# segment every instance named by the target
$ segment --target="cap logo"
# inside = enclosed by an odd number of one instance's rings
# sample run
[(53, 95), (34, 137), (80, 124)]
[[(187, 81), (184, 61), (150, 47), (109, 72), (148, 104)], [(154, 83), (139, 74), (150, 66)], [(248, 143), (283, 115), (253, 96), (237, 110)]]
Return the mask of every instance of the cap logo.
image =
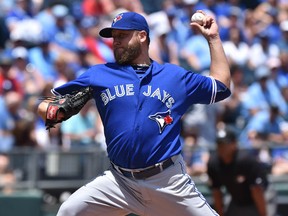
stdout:
[(113, 20), (112, 25), (113, 25), (117, 22), (122, 19), (123, 14), (120, 14), (116, 16)]

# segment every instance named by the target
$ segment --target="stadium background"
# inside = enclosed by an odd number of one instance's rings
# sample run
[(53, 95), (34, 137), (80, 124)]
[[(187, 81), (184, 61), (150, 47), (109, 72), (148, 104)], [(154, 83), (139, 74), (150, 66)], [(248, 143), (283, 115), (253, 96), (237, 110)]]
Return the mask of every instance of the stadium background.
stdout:
[[(215, 106), (193, 106), (183, 118), (183, 151), (187, 164), (187, 170), (193, 177), (198, 188), (212, 205), (205, 164), (210, 153), (214, 151), (215, 129), (224, 125), (232, 127), (238, 132), (240, 147), (251, 150), (267, 168), (270, 181), (276, 192), (273, 202), (277, 203), (278, 216), (288, 215), (288, 140), (287, 135), (288, 99), (287, 95), (288, 83), (288, 4), (287, 0), (149, 0), (69, 0), (1, 0), (0, 5), (0, 188), (0, 215), (7, 216), (21, 215), (26, 216), (54, 216), (60, 204), (75, 190), (106, 169), (109, 164), (105, 151), (105, 143), (101, 122), (94, 107), (89, 103), (81, 113), (47, 133), (42, 120), (37, 115), (36, 110), (40, 96), (50, 95), (49, 90), (78, 76), (91, 65), (113, 60), (110, 40), (104, 40), (98, 37), (98, 30), (104, 26), (108, 26), (115, 15), (124, 10), (136, 11), (145, 15), (151, 28), (151, 58), (163, 63), (168, 62), (178, 64), (199, 73), (206, 73), (209, 68), (209, 55), (205, 42), (188, 25), (192, 13), (199, 8), (216, 17), (219, 24), (221, 37), (231, 67), (233, 83), (233, 97)], [(276, 102), (260, 108), (266, 110), (267, 116), (275, 105), (282, 117), (281, 128), (275, 136), (275, 131), (260, 131), (258, 137), (251, 137), (249, 132), (261, 128), (250, 119), (260, 122), (249, 115), (250, 107), (262, 104), (258, 96), (259, 92), (253, 92), (249, 87), (257, 85), (258, 79), (269, 76), (277, 84), (274, 94)], [(280, 91), (280, 95), (275, 95), (275, 91)], [(254, 98), (248, 98), (253, 93)], [(264, 126), (269, 123), (261, 122)]]

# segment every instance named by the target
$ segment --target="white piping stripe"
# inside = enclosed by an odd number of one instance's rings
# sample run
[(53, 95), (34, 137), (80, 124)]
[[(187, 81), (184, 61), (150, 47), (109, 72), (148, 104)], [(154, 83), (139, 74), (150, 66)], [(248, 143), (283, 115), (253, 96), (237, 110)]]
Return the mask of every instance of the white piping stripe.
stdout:
[(212, 82), (212, 93), (211, 97), (210, 104), (215, 103), (216, 96), (217, 92), (217, 84), (214, 78), (210, 76), (209, 76)]
[(57, 92), (56, 92), (54, 88), (52, 90), (51, 88), (51, 93), (56, 96), (61, 95)]
[(215, 103), (216, 99), (217, 91), (217, 84), (215, 79), (213, 77), (214, 89), (214, 93), (213, 102), (211, 103)]

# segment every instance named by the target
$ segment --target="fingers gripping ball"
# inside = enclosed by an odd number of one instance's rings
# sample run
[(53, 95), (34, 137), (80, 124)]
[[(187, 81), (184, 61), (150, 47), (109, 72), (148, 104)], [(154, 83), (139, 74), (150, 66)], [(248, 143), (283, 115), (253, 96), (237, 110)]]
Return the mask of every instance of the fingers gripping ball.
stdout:
[(49, 100), (52, 102), (49, 102), (47, 109), (45, 123), (46, 129), (48, 129), (53, 128), (56, 124), (66, 120), (75, 115), (80, 111), (83, 107), (92, 97), (92, 91), (90, 87), (85, 88), (73, 94), (68, 94), (61, 96), (59, 96), (44, 98)]
[(203, 21), (205, 17), (205, 15), (199, 12), (197, 12), (193, 14), (191, 18), (191, 22), (195, 22), (199, 24), (199, 25), (203, 25)]

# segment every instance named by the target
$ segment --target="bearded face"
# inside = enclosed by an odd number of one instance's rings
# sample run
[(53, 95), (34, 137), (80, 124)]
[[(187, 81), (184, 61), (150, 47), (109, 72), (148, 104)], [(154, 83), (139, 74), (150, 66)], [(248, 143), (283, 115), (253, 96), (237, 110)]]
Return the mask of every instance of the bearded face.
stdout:
[(140, 56), (141, 52), (141, 48), (140, 41), (136, 39), (132, 40), (126, 47), (114, 48), (114, 56), (117, 63), (122, 65), (126, 65), (131, 64), (134, 60)]

